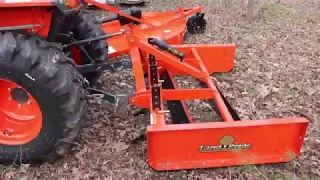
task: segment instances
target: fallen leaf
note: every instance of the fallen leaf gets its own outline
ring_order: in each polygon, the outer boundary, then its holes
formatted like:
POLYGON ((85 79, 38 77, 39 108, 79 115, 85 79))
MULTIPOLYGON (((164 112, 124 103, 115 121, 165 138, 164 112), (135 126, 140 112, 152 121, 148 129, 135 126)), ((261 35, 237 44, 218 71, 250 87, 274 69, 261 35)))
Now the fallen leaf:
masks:
POLYGON ((112 147, 112 149, 116 151, 118 153, 123 151, 129 148, 129 145, 123 142, 119 141, 119 142, 114 143, 112 147))

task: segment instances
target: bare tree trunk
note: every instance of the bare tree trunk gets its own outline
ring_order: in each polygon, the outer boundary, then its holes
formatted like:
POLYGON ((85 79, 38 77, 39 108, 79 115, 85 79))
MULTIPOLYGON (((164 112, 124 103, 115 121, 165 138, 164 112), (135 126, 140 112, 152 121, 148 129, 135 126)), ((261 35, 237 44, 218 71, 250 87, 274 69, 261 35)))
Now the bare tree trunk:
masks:
POLYGON ((242 8, 246 8, 247 6, 247 0, 241 0, 241 4, 242 8))
POLYGON ((247 11, 246 14, 247 20, 250 24, 254 19, 257 15, 258 15, 260 11, 266 3, 266 2, 270 0, 242 0, 242 2, 241 2, 243 7, 246 7, 247 11))
POLYGON ((247 16, 247 20, 250 24, 252 22, 254 17, 253 18, 254 14, 253 15, 254 10, 255 0, 248 0, 247 9, 246 18, 247 16))

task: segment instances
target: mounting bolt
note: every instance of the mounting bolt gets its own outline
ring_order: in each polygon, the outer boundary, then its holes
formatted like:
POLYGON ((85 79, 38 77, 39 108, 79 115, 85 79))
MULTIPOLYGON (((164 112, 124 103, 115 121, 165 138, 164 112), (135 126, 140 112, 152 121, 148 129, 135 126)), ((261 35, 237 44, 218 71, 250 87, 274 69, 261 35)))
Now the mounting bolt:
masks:
POLYGON ((8 91, 11 91, 11 88, 8 88, 8 91))
POLYGON ((11 101, 12 100, 11 96, 7 98, 9 99, 7 100, 11 101))
POLYGON ((130 39, 130 43, 134 43, 134 40, 132 39, 130 39))
POLYGON ((18 108, 22 107, 21 106, 21 104, 18 104, 18 108))
POLYGON ((28 101, 27 104, 30 105, 31 103, 31 101, 28 101))
POLYGON ((14 130, 10 129, 7 128, 3 133, 4 135, 9 136, 10 136, 13 131, 14 130))

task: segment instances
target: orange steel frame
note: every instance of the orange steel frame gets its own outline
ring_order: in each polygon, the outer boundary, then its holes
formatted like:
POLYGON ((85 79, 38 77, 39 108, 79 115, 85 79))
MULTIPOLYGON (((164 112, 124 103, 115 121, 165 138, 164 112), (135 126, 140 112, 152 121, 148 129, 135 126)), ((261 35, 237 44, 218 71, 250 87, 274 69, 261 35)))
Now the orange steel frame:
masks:
MULTIPOLYGON (((232 44, 222 45, 209 45, 205 44, 189 45, 171 45, 186 55, 183 61, 167 52, 161 51, 156 47, 149 44, 147 40, 142 40, 126 31, 126 35, 130 49, 130 55, 132 60, 134 76, 136 83, 136 91, 130 99, 131 104, 142 108, 146 108, 150 110, 150 124, 147 128, 147 135, 148 163, 154 170, 172 170, 215 167, 251 164, 273 163, 290 161, 299 155, 308 126, 308 120, 302 117, 278 119, 258 120, 253 120, 241 121, 233 117, 218 90, 210 75, 219 72, 230 72, 233 68, 236 50, 236 46, 232 44), (224 121, 220 122, 195 123, 192 119, 184 100, 213 99, 224 121), (164 101, 180 101, 188 121, 181 124, 166 124, 166 113, 170 113, 164 108, 164 101), (207 88, 193 89, 179 89, 173 78, 175 75, 191 75, 207 85, 207 88), (151 66, 158 68, 156 77, 163 77, 166 73, 166 79, 159 79, 157 84, 150 84, 155 76, 151 76, 151 66), (172 88, 163 88, 162 84, 166 81, 172 82, 172 88), (146 85, 144 73, 148 72, 148 88, 146 85), (155 57, 155 64, 150 64, 150 58, 155 57), (154 102, 159 102, 158 108, 154 108, 154 102), (154 92, 153 87, 157 87, 160 93, 154 92)), ((180 117, 176 113, 175 117, 180 117)))

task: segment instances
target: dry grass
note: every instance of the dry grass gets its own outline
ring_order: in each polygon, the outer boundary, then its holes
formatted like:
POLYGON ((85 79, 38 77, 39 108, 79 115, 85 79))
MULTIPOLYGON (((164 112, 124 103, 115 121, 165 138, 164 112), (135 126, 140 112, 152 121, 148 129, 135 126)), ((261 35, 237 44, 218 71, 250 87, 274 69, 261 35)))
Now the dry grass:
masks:
MULTIPOLYGON (((164 0, 160 1, 154 1, 148 5, 148 10, 162 10, 171 9, 178 6, 189 6, 201 4, 207 12, 208 28, 203 35, 190 37, 189 43, 237 43, 237 58, 233 72, 216 76, 220 86, 227 98, 239 113, 240 117, 246 119, 263 119, 271 117, 297 116, 302 115, 307 116, 311 122, 301 156, 289 163, 270 165, 253 166, 253 165, 234 167, 170 172, 155 172, 148 167, 146 161, 146 146, 144 141, 135 144, 130 141, 143 132, 148 120, 142 117, 132 118, 134 111, 131 107, 127 107, 116 113, 106 104, 93 104, 88 113, 88 120, 73 150, 70 154, 53 165, 45 164, 38 167, 23 166, 22 168, 1 168, 1 178, 7 179, 125 179, 242 179, 320 179, 320 93, 320 3, 314 0, 289 2, 289 0, 282 4, 267 5, 252 24, 246 24, 244 16, 245 12, 238 4, 231 1, 223 1, 164 0)), ((133 77, 128 71, 114 74, 106 74, 102 80, 107 89, 120 89, 133 88, 133 77)))

